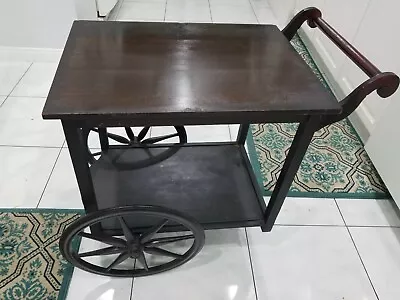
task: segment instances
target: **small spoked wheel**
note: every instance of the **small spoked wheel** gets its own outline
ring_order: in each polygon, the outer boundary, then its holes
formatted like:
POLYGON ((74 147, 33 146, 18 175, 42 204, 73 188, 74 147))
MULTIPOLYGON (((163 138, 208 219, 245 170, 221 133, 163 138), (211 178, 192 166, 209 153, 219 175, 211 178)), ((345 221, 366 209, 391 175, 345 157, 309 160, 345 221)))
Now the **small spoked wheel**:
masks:
POLYGON ((101 210, 85 215, 70 225, 62 234, 59 245, 62 254, 74 266, 89 272, 101 275, 121 277, 136 277, 152 275, 173 269, 185 263, 191 259, 202 249, 205 240, 204 231, 201 225, 190 217, 182 215, 182 213, 167 208, 154 206, 125 206, 101 210), (90 232, 89 228, 99 227, 108 223, 121 232, 117 235, 90 232), (132 228, 130 223, 139 220, 150 225, 139 228, 132 228), (82 238, 80 250, 74 250, 72 246, 78 237, 82 238), (168 232, 168 226, 179 228, 183 232, 168 232), (85 248, 85 239, 91 240, 92 247, 85 248))
MULTIPOLYGON (((107 132, 106 134, 108 139, 116 142, 122 145, 133 146, 142 146, 151 145, 162 142, 169 142, 174 138, 178 136, 179 142, 175 144, 183 144, 187 142, 187 135, 184 126, 174 126, 175 132, 169 134, 158 136, 154 136, 149 138, 145 138, 149 131, 151 127, 147 126, 142 128, 138 135, 135 135, 131 127, 124 127, 126 136, 118 135, 114 133, 107 132)), ((83 137, 86 142, 86 149, 89 163, 92 164, 100 157, 102 151, 92 152, 90 149, 88 143, 90 131, 100 133, 98 128, 83 129, 83 137)))

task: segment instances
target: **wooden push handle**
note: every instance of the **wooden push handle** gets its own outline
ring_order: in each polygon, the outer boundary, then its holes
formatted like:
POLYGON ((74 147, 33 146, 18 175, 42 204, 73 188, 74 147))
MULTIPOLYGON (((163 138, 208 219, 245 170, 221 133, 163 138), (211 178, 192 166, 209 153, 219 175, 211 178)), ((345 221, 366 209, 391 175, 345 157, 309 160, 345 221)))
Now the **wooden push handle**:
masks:
POLYGON ((296 15, 292 20, 282 31, 286 37, 290 40, 294 35, 302 24, 307 21, 309 26, 313 28, 317 27, 336 45, 359 67, 364 71, 364 73, 370 77, 374 76, 382 72, 374 65, 354 47, 342 36, 322 18, 322 14, 320 10, 314 7, 310 7, 303 10, 296 15))
POLYGON ((354 47, 322 18, 316 18, 313 22, 326 36, 346 54, 367 76, 372 77, 382 72, 374 65, 354 47))
POLYGON ((307 21, 308 25, 313 28, 317 27, 370 78, 359 86, 344 99, 340 102, 344 111, 339 116, 326 118, 322 125, 324 126, 342 119, 351 114, 358 106, 367 95, 376 90, 379 96, 385 98, 391 96, 397 89, 399 85, 399 77, 395 74, 391 72, 382 72, 373 64, 322 18, 322 14, 320 10, 314 7, 309 7, 299 12, 282 31, 282 32, 288 40, 291 40, 303 23, 307 21))

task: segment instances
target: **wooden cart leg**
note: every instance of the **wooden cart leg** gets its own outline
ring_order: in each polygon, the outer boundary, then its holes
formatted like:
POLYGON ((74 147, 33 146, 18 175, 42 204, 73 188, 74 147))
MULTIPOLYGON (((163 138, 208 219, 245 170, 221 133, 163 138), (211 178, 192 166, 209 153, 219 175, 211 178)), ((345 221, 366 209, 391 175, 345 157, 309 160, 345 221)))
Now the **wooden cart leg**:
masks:
POLYGON ((237 137, 237 143, 241 145, 245 145, 244 144, 246 140, 249 128, 249 124, 241 124, 239 128, 239 129, 237 137))
POLYGON ((63 121, 62 123, 64 132, 68 146, 73 166, 78 184, 82 200, 86 213, 97 211, 98 207, 97 206, 93 184, 85 151, 85 147, 82 138, 82 130, 69 122, 63 121))
POLYGON ((300 124, 280 174, 264 215, 264 220, 265 224, 261 227, 263 231, 271 231, 280 210, 282 206, 299 167, 310 143, 314 133, 318 128, 320 121, 320 116, 312 116, 300 124))

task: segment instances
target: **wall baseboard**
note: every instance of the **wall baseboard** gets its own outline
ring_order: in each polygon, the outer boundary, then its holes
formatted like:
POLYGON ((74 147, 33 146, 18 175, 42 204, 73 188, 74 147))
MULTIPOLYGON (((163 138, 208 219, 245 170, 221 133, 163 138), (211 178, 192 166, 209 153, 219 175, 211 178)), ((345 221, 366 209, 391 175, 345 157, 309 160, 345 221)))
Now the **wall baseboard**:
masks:
POLYGON ((38 62, 54 62, 58 63, 61 57, 63 49, 34 48, 12 47, 0 46, 0 61, 11 61, 11 62, 15 61, 38 62))
MULTIPOLYGON (((348 93, 348 89, 345 89, 332 74, 326 64, 323 58, 310 39, 304 32, 300 27, 298 32, 300 36, 310 53, 313 59, 317 65, 326 81, 335 95, 337 99, 341 100, 346 97, 348 93)), ((370 118, 364 111, 361 106, 348 117, 350 121, 360 137, 364 145, 368 139, 370 135, 370 130, 369 126, 370 118)))

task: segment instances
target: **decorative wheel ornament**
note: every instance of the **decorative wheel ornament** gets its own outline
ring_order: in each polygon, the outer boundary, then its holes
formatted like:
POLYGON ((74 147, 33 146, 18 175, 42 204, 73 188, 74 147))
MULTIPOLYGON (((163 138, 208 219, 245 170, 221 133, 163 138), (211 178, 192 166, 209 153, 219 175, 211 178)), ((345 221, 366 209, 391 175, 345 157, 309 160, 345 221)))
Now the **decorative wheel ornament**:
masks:
POLYGON ((190 217, 174 210, 155 206, 130 206, 118 207, 101 210, 85 215, 73 223, 63 232, 59 244, 62 255, 74 266, 89 272, 101 275, 121 277, 136 277, 152 275, 173 269, 185 263, 191 259, 202 249, 205 239, 204 231, 201 225, 190 217), (122 236, 114 236, 109 234, 91 233, 88 228, 101 227, 104 221, 109 223, 114 221, 120 229, 122 236), (83 246, 85 239, 97 241, 93 244, 99 244, 98 248, 89 250, 82 249, 77 251, 73 249, 72 245, 75 239, 81 237, 83 246), (130 220, 139 220, 154 224, 140 230, 130 228, 129 224, 130 220), (168 227, 174 229, 178 228, 184 233, 168 232, 168 227))
MULTIPOLYGON (((107 138, 115 141, 123 145, 132 146, 143 146, 155 144, 160 142, 167 141, 175 137, 179 137, 179 142, 176 144, 183 144, 187 142, 187 135, 184 126, 174 126, 175 133, 147 138, 145 138, 151 127, 147 126, 141 130, 137 136, 133 133, 133 129, 129 127, 125 127, 126 137, 122 136, 112 133, 107 132, 107 138)), ((88 141, 89 135, 91 131, 98 133, 100 131, 96 128, 92 128, 88 129, 83 129, 83 138, 86 144, 86 150, 89 163, 92 164, 101 156, 101 151, 93 152, 89 149, 88 141)))

